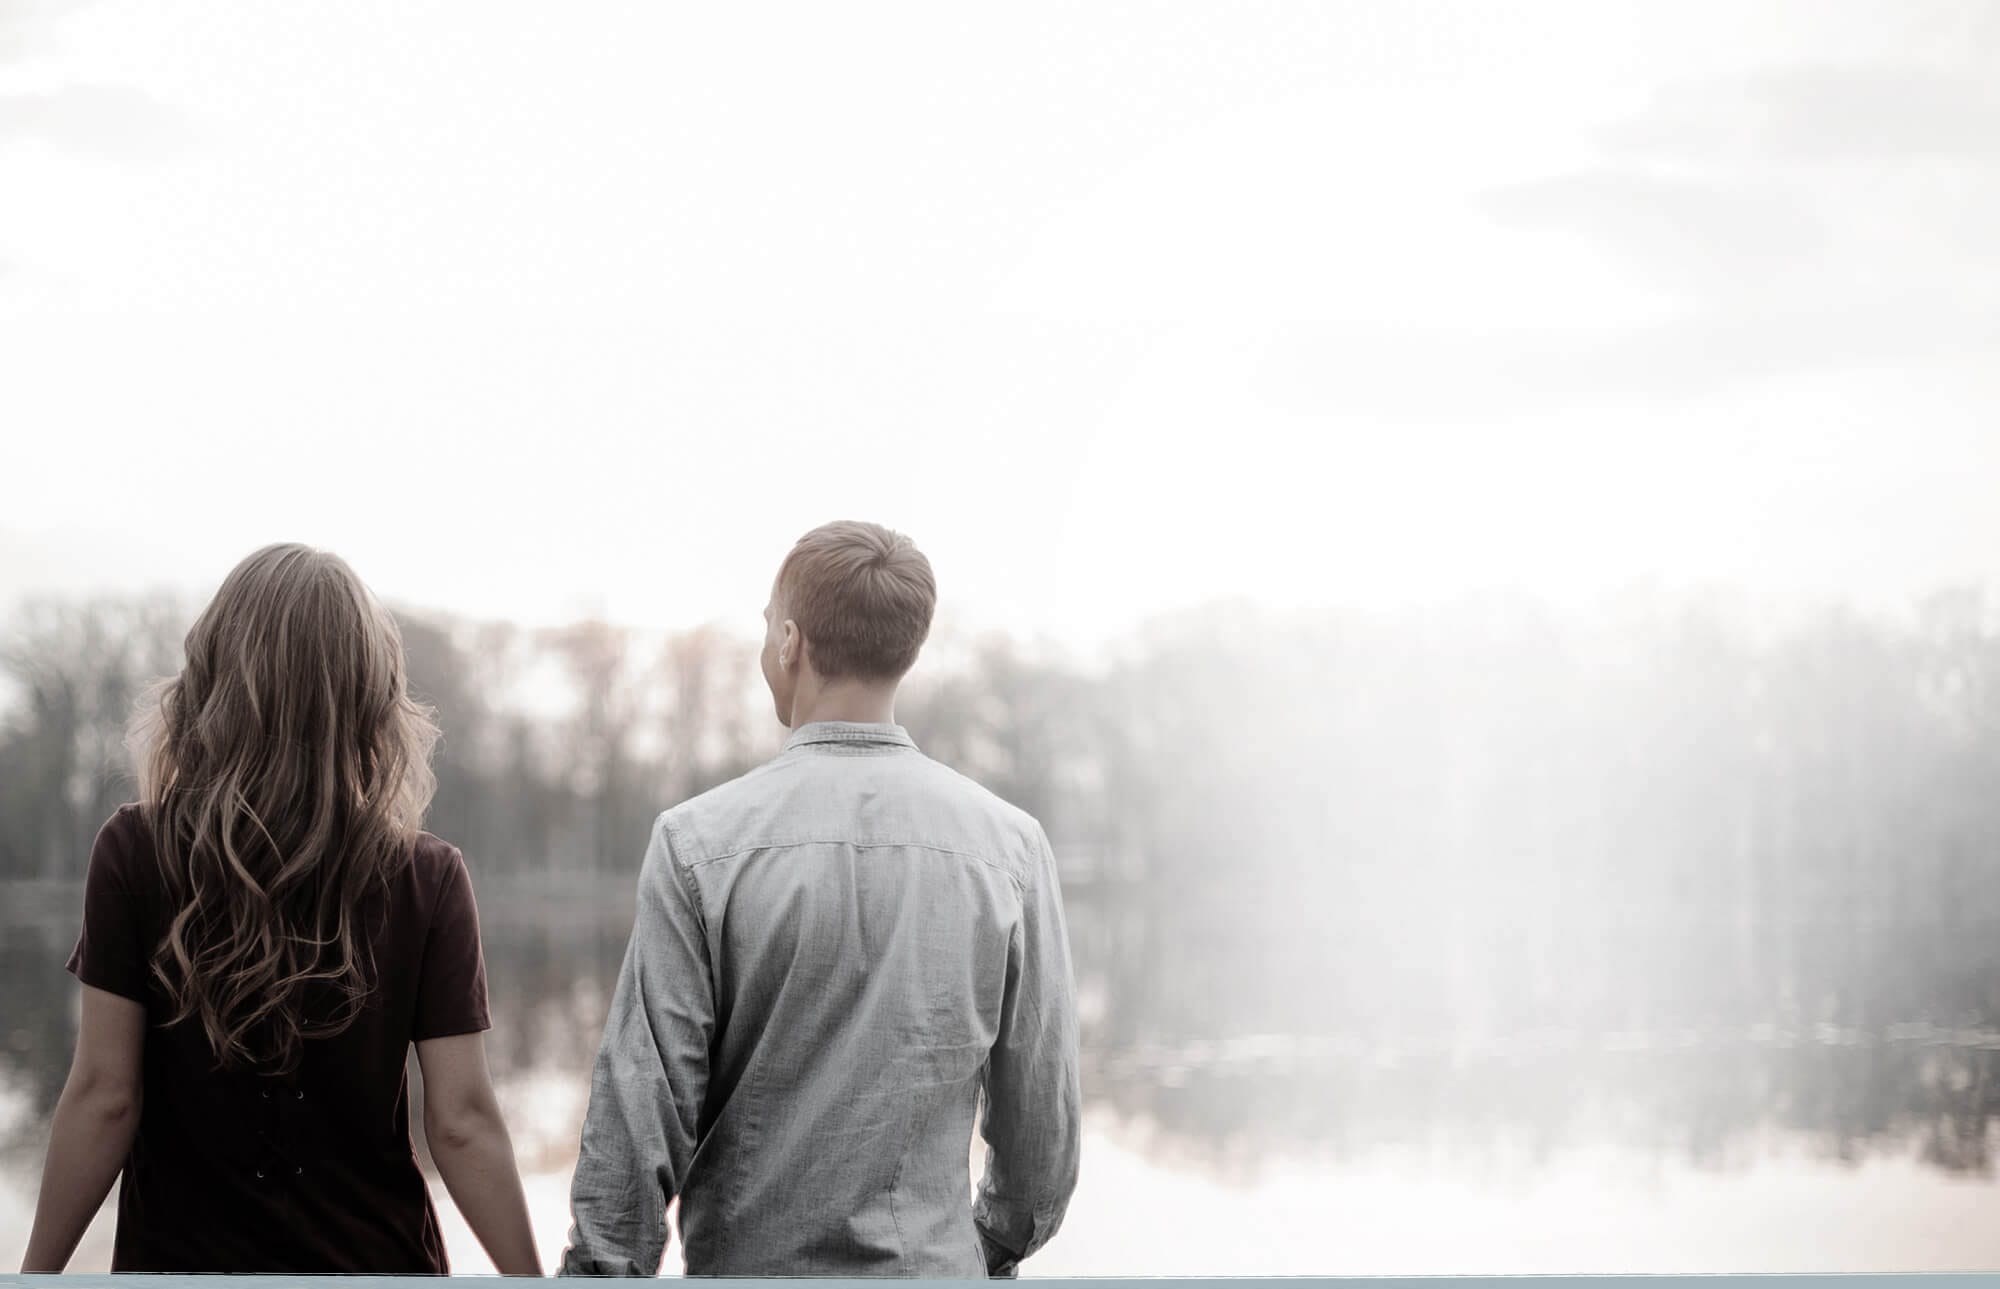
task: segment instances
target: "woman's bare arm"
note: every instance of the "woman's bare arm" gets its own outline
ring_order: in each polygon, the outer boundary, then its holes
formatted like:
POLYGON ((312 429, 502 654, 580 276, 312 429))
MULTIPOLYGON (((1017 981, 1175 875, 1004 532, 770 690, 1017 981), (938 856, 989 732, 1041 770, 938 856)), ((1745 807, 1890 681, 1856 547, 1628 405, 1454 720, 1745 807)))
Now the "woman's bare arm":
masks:
POLYGON ((540 1276, 543 1271, 530 1226, 525 1199, 509 1137, 492 1088, 481 1033, 422 1040, 416 1044, 424 1088, 424 1131, 431 1153, 451 1197, 499 1271, 508 1275, 540 1276))
POLYGON ((141 1059, 145 1029, 145 1006, 133 1000, 87 985, 82 989, 82 1017, 71 1069, 54 1113, 35 1217, 21 1268, 22 1273, 60 1273, 67 1263, 124 1164, 137 1129, 141 1107, 141 1059))

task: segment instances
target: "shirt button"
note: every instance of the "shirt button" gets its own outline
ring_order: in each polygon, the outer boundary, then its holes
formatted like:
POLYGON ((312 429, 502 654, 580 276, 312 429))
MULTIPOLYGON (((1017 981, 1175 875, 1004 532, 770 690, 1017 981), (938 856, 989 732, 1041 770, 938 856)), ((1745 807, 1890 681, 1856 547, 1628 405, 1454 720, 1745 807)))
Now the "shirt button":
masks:
POLYGON ((261 1169, 257 1169, 255 1172, 255 1177, 260 1180, 265 1178, 265 1172, 261 1169))
POLYGON ((295 1100, 303 1100, 305 1095, 302 1089, 295 1092, 295 1100))
POLYGON ((302 1166, 295 1166, 294 1171, 294 1176, 300 1176, 303 1172, 302 1166))
POLYGON ((270 1093, 268 1089, 260 1089, 260 1097, 267 1100, 270 1099, 270 1093))

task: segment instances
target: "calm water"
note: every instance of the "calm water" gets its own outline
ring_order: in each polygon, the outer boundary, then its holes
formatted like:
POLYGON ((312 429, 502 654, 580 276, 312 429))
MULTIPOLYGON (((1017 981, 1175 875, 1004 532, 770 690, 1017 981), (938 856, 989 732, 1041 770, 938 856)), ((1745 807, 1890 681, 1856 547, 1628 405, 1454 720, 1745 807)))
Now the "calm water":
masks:
MULTIPOLYGON (((2000 1100, 2000 1036, 1906 1023, 1851 1029, 1744 1023, 1641 1028, 1327 1023, 1326 998, 1355 991, 1330 971, 1329 931, 1293 921, 1291 930, 1250 936, 1201 906, 1174 916, 1109 891, 1081 891, 1070 903, 1085 1021, 1089 1130, 1082 1182, 1063 1233, 1028 1269, 1037 1274, 1326 1274, 2000 1269, 2000 1194, 1991 1175, 2000 1100)), ((489 1041, 547 1259, 558 1255, 587 1072, 630 919, 622 899, 488 889, 482 898, 496 1027, 489 1041)), ((26 1235, 48 1111, 61 1085, 73 1036, 75 985, 60 969, 73 934, 62 894, 41 891, 39 911, 0 918, 0 1266, 15 1266, 26 1235)), ((436 1186, 459 1271, 488 1265, 436 1186)), ((73 1266, 102 1270, 110 1249, 107 1210, 73 1266)))

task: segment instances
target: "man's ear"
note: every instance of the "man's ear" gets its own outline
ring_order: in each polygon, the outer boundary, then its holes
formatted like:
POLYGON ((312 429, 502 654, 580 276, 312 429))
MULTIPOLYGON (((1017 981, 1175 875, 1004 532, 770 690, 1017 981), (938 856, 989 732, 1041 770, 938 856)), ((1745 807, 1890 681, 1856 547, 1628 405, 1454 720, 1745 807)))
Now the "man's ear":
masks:
POLYGON ((803 637, 794 620, 787 619, 783 622, 781 632, 780 655, 789 665, 803 661, 804 647, 803 637))

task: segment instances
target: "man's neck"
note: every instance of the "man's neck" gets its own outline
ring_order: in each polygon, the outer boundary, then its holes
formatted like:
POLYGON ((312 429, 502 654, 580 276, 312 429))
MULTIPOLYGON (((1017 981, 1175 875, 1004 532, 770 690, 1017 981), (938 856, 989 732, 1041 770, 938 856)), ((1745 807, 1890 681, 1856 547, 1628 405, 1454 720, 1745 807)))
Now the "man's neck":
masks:
POLYGON ((795 698, 790 728, 797 729, 812 722, 894 723, 895 683, 885 684, 842 680, 826 684, 811 693, 801 693, 795 698))

